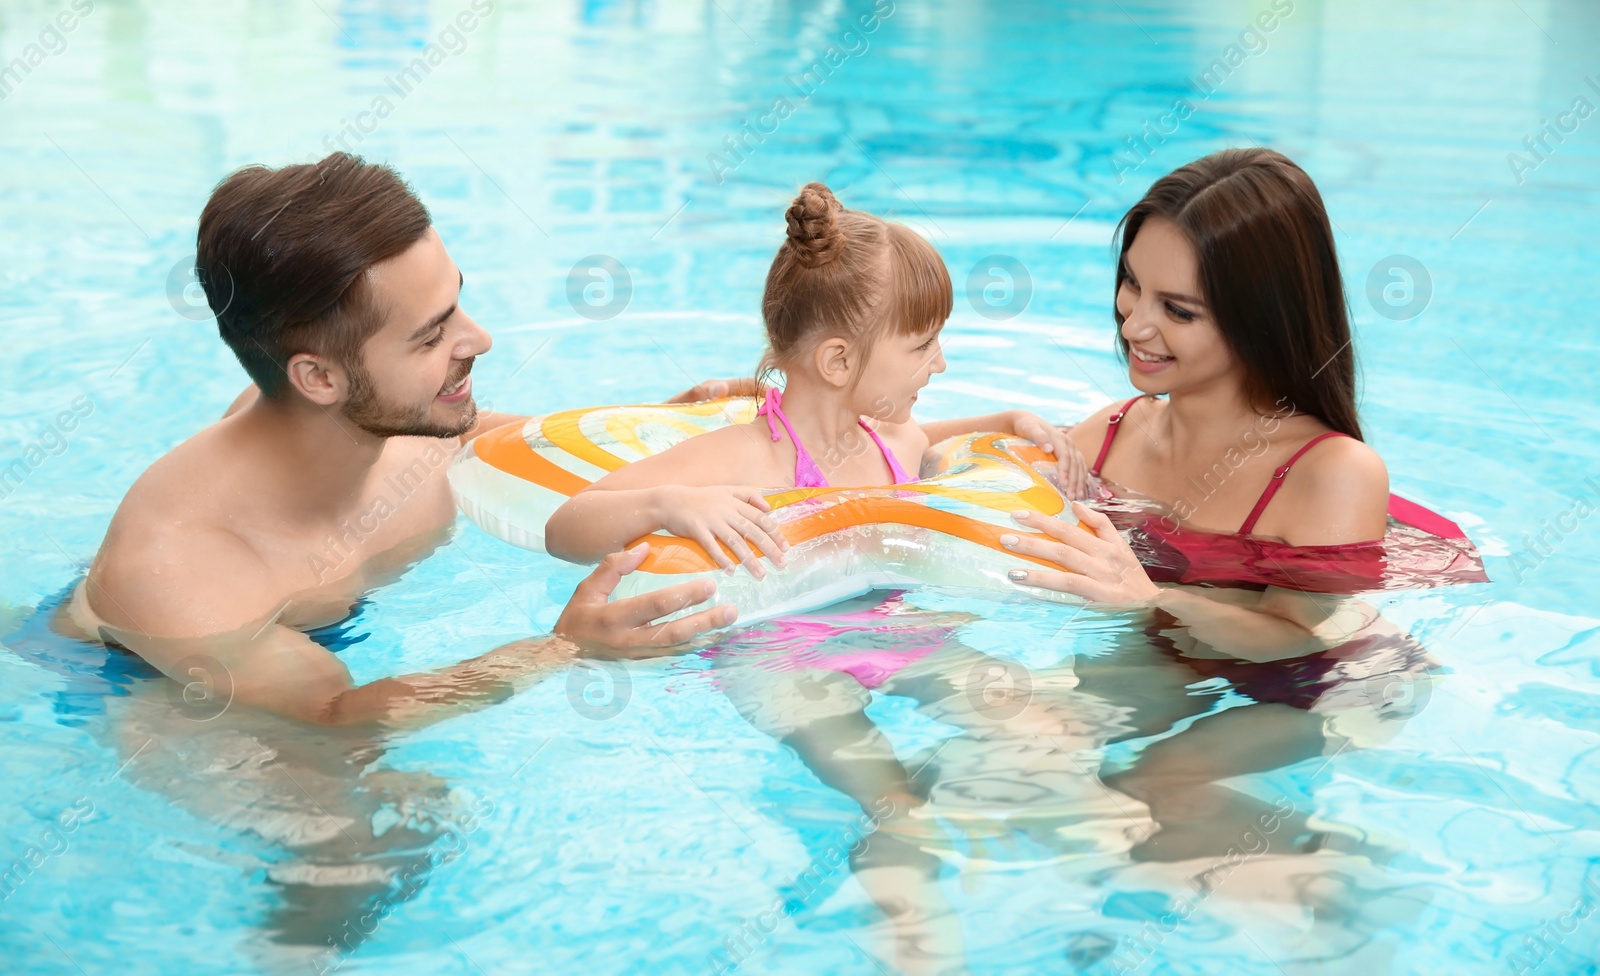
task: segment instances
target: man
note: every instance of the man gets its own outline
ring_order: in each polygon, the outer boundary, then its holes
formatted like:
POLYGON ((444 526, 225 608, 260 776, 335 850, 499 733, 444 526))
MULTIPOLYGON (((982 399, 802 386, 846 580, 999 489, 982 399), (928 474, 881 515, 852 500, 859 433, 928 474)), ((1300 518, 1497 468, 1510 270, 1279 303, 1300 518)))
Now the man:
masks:
MULTIPOLYGON (((477 412, 470 375, 475 357, 490 350, 491 338, 458 304, 464 278, 450 258, 423 205, 391 169, 339 152, 316 164, 238 170, 217 187, 199 219, 197 270, 223 337, 254 382, 222 418, 159 459, 131 486, 65 616, 73 629, 128 648, 168 675, 215 696, 309 722, 338 725, 418 723, 503 697, 516 684, 574 656, 573 640, 625 647, 668 646, 734 619, 733 607, 715 607, 657 627, 650 622, 708 599, 715 589, 707 582, 682 584, 653 594, 607 603, 618 581, 642 562, 643 548, 610 556, 577 589, 549 638, 521 640, 441 671, 388 678, 355 687, 345 666, 305 631, 342 619, 363 592, 386 581, 446 540, 456 513, 446 474, 454 449, 479 430, 518 418, 477 412)), ((697 387, 676 400, 716 393, 697 387)))

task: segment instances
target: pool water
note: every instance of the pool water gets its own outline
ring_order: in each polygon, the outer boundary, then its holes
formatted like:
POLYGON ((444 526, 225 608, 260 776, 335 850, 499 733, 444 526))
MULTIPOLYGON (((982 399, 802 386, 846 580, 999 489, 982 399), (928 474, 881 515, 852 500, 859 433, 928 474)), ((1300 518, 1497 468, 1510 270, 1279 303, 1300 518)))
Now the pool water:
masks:
MULTIPOLYGON (((1190 3, 1133 2, 540 3, 375 1, 282 4, 11 3, 0 20, 0 60, 27 64, 1 79, 0 300, 9 354, 0 358, 0 527, 1 954, 12 972, 585 972, 1362 973, 1593 972, 1600 949, 1600 748, 1592 510, 1600 506, 1594 221, 1600 199, 1600 9, 1586 0, 1190 3), (238 165, 306 161, 339 146, 396 165, 417 188, 467 281, 463 304, 497 341, 476 367, 480 406, 523 412, 662 397, 706 378, 747 373, 759 356, 759 290, 795 187, 819 178, 854 206, 914 223, 943 253, 958 289, 944 373, 920 400, 928 418, 1023 406, 1067 422, 1131 390, 1111 347, 1111 228, 1153 179, 1223 146, 1270 145, 1300 162, 1319 183, 1336 226, 1362 366, 1364 424, 1398 491, 1460 522, 1483 551, 1492 584, 1375 594, 1386 641, 1371 655, 1363 719, 1323 729, 1139 618, 936 591, 903 594, 890 632, 846 631, 836 643, 930 647, 906 675, 870 691, 748 634, 732 650, 571 669, 491 707, 389 738, 313 735, 233 709, 216 716, 137 663, 50 635, 47 614, 85 569, 123 492, 157 456, 218 416, 245 383, 189 280, 196 217, 214 183, 238 165), (1157 755, 1240 767, 1220 784, 1185 780, 1145 804, 1128 771, 1157 755)), ((581 572, 497 542, 462 520, 454 537, 324 638, 360 681, 447 665, 551 625, 581 572)))

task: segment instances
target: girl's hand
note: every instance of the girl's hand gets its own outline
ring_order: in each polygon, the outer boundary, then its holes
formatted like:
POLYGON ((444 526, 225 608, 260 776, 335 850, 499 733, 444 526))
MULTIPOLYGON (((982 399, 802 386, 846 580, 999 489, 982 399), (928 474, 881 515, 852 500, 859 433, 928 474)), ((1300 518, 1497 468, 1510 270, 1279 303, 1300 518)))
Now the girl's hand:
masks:
POLYGON ((1072 499, 1090 498, 1091 479, 1088 463, 1064 431, 1035 414, 1019 410, 1011 412, 1012 432, 1031 441, 1043 451, 1057 459, 1057 479, 1065 494, 1072 499))
POLYGON ((781 568, 786 565, 785 551, 790 547, 776 520, 769 515, 770 505, 756 488, 747 486, 690 487, 668 485, 657 489, 657 523, 668 532, 698 542, 712 560, 730 574, 737 565, 726 555, 722 543, 728 547, 757 579, 767 575, 756 550, 762 552, 781 568))
POLYGON ((1000 542, 1012 551, 1048 560, 1063 567, 1066 572, 1034 567, 1009 571, 1010 580, 1072 594, 1094 603, 1118 606, 1149 606, 1164 592, 1151 581, 1136 556, 1106 516, 1074 500, 1071 509, 1089 531, 1056 518, 1026 511, 1013 513, 1013 518, 1026 527, 1041 531, 1044 535, 1004 535, 1000 542))

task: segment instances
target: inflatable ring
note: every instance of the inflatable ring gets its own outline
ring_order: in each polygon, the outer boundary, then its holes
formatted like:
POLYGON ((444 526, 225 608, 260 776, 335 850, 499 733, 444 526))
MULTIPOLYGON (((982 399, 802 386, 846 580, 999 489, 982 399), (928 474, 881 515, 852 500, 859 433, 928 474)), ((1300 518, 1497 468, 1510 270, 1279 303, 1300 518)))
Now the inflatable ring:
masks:
MULTIPOLYGON (((642 538, 651 548, 640 569, 624 579, 613 599, 703 577, 715 579, 721 601, 737 606, 741 623, 814 609, 875 589, 933 585, 980 589, 1000 594, 1020 592, 1061 602, 1078 602, 1073 597, 1012 584, 1005 573, 1025 561, 1060 568, 1003 548, 1000 536, 1025 532, 1009 515, 1021 509, 1072 519, 1061 493, 1030 465, 1054 460, 1024 439, 993 433, 952 437, 933 446, 923 461, 920 481, 883 488, 775 488, 764 494, 791 548, 784 570, 770 565, 764 581, 742 572, 727 576, 697 542, 660 532, 642 538)), ((472 439, 455 461, 448 475, 461 511, 489 534, 521 548, 544 551, 543 526, 562 503, 607 473, 709 430, 754 421, 757 402, 746 397, 677 405, 610 406, 565 411, 502 426, 472 439)))

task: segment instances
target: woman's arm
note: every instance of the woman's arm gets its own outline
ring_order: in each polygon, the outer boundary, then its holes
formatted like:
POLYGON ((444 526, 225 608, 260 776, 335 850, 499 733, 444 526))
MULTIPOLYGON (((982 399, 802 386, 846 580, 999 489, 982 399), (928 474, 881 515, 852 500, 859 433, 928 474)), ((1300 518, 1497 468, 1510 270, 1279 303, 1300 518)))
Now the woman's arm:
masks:
POLYGON ((1011 571, 1013 581, 1065 592, 1102 605, 1160 608, 1176 618, 1193 636, 1229 658, 1262 661, 1299 657, 1342 643, 1371 621, 1363 605, 1344 597, 1270 589, 1251 606, 1222 597, 1231 590, 1208 594, 1190 588, 1157 586, 1106 516, 1076 502, 1072 510, 1090 531, 1037 513, 1017 513, 1019 523, 1040 533, 1002 537, 1002 543, 1015 552, 1046 559, 1063 567, 1065 571, 1031 568, 1011 571))
POLYGON ((1219 598, 1221 593, 1213 594, 1185 587, 1163 587, 1152 605, 1166 611, 1197 640, 1217 651, 1216 655, 1194 654, 1258 662, 1299 658, 1348 642, 1377 617, 1371 606, 1346 596, 1315 594, 1271 588, 1253 605, 1236 604, 1219 598))

